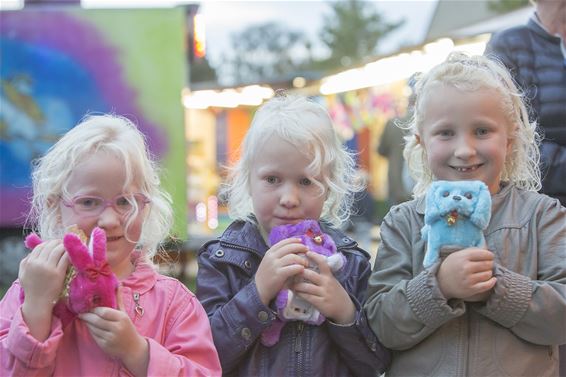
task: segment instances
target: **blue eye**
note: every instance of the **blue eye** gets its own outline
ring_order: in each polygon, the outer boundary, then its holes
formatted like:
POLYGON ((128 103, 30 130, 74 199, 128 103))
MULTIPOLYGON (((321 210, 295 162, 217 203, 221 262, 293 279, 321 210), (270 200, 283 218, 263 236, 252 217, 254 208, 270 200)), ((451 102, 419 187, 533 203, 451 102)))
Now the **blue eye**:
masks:
POLYGON ((74 204, 77 207, 81 210, 91 210, 95 209, 101 205, 102 201, 100 198, 92 197, 80 197, 75 199, 74 204))
POLYGON ((133 199, 129 199, 129 198, 125 196, 120 196, 122 197, 117 198, 115 202, 115 203, 118 208, 125 209, 129 209, 133 207, 133 199))
POLYGON ((312 181, 310 179, 306 178, 302 178, 300 181, 300 184, 306 186, 308 186, 312 184, 312 181))
POLYGON ((485 128, 479 128, 478 130, 477 128, 476 134, 479 136, 484 136, 488 134, 489 132, 489 130, 485 128))
POLYGON ((267 176, 265 179, 267 183, 271 184, 275 184, 279 181, 277 177, 273 176, 267 176))

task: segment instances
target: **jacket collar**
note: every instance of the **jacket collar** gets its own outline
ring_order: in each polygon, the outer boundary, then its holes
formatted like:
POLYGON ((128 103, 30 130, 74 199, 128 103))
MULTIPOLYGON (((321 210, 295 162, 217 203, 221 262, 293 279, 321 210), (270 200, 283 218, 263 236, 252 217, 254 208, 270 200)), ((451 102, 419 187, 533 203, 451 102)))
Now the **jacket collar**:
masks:
POLYGON ((538 19, 538 16, 534 13, 527 23, 528 28, 529 28, 538 35, 542 37, 555 43, 561 44, 562 41, 560 37, 550 34, 543 26, 538 19))
POLYGON ((121 281, 121 285, 130 288, 131 290, 142 294, 150 290, 156 283, 158 276, 153 266, 146 261, 140 252, 134 252, 132 255, 132 261, 135 267, 134 271, 125 279, 121 281))

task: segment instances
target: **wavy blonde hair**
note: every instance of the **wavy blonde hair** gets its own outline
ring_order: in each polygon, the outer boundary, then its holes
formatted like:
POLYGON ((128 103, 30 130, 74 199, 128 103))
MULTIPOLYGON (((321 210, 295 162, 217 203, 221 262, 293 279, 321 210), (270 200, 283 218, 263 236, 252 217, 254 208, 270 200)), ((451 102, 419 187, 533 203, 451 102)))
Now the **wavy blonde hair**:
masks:
MULTIPOLYGON (((169 233, 172 222, 171 196, 161 189, 158 167, 151 157, 143 135, 131 121, 123 117, 112 115, 91 115, 86 117, 76 126, 70 130, 42 157, 34 161, 32 176, 33 194, 31 210, 26 222, 45 239, 62 238, 65 231, 60 218, 60 205, 61 197, 68 197, 67 184, 72 171, 82 162, 97 152, 104 152, 116 157, 123 162, 126 173, 125 189, 132 184, 138 185, 140 191, 150 199, 149 210, 145 216, 140 238, 136 243, 145 250, 144 254, 148 262, 154 257, 158 250, 159 245, 169 233)), ((126 234, 137 214, 137 209, 126 221, 126 234)))
POLYGON ((253 213, 252 199, 250 195, 250 176, 256 154, 261 145, 273 135, 294 145, 311 160, 308 170, 312 179, 326 198, 320 218, 335 226, 341 225, 349 216, 354 193, 363 190, 363 185, 356 170, 354 156, 344 146, 336 134, 331 118, 323 106, 305 97, 282 94, 275 97, 258 109, 241 146, 241 158, 230 170, 228 179, 222 189, 222 196, 227 200, 230 216, 234 219, 246 220, 256 223, 253 213), (323 178, 319 181, 313 178, 319 175, 323 178))
POLYGON ((524 95, 517 87, 507 69, 497 59, 480 56, 469 56, 458 52, 450 54, 444 62, 436 66, 420 77, 416 85, 416 101, 413 114, 408 124, 404 126, 410 133, 405 138, 406 142, 404 154, 410 173, 416 183, 413 189, 413 193, 415 197, 423 196, 434 178, 431 170, 427 163, 426 151, 418 141, 417 137, 421 132, 426 111, 426 97, 434 95, 434 87, 439 84, 450 86, 463 91, 476 91, 482 89, 493 89, 499 94, 503 111, 510 124, 515 128, 510 131, 512 139, 512 148, 505 161, 501 179, 529 191, 538 191, 541 187, 541 176, 538 166, 540 158, 539 150, 540 138, 536 130, 536 122, 530 122, 524 95))

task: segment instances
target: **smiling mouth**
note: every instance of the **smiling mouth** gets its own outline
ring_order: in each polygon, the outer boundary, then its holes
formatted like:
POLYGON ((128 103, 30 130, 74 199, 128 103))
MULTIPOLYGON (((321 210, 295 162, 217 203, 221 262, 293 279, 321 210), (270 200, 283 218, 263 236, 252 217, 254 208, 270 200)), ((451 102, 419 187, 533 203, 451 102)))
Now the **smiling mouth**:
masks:
POLYGON ((122 238, 121 236, 114 236, 112 237, 107 237, 107 242, 111 242, 116 241, 122 238))
POLYGON ((452 167, 452 168, 461 173, 465 173, 472 172, 478 169, 481 165, 482 164, 478 164, 476 165, 465 167, 452 167))

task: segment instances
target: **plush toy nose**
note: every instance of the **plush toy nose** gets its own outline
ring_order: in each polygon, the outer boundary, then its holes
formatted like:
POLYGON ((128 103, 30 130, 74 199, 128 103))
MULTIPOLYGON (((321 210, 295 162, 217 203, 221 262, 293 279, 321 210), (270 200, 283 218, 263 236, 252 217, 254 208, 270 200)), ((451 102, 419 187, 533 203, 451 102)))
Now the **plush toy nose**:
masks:
POLYGON ((453 199, 456 201, 460 201, 461 199, 461 197, 457 195, 453 196, 453 199))

